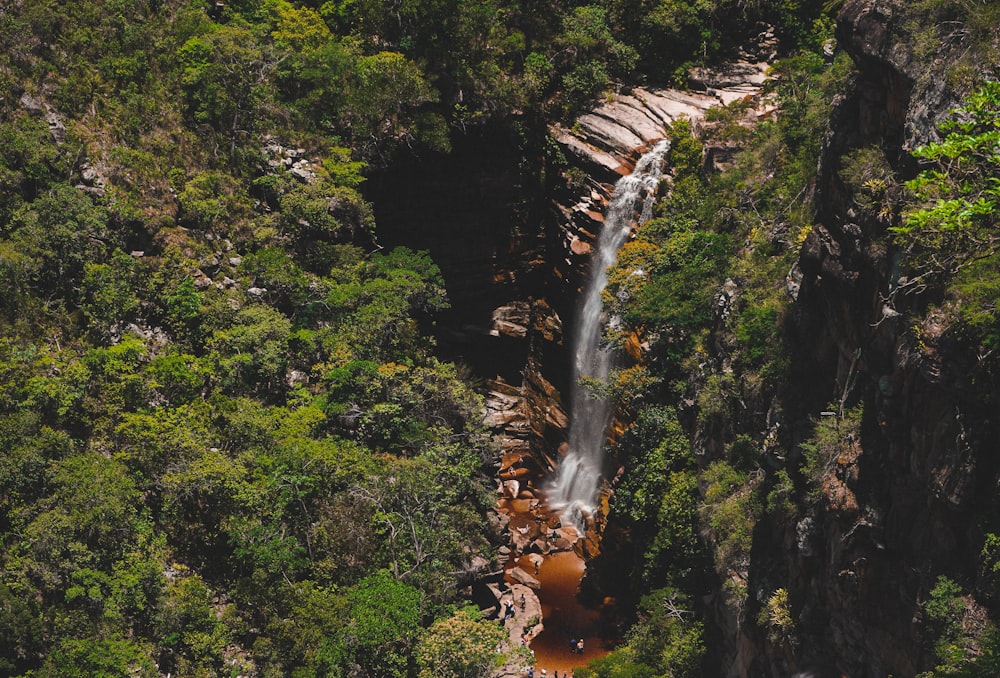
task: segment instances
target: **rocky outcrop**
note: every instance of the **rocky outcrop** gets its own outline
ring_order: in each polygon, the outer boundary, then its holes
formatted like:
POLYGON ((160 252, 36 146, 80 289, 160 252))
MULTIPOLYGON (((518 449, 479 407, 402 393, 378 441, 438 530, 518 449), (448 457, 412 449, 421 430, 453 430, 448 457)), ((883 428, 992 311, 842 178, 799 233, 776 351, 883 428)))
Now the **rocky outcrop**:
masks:
POLYGON ((44 118, 48 124, 50 135, 56 144, 62 144, 66 138, 66 130, 62 115, 57 111, 47 102, 24 93, 19 100, 20 106, 31 115, 44 118))
MULTIPOLYGON (((774 111, 769 102, 761 97, 768 70, 768 64, 742 61, 715 69, 700 69, 692 73, 692 82, 699 91, 639 87, 610 97, 576 119, 571 126, 552 125, 550 132, 572 166, 566 173, 566 186, 554 197, 559 219, 554 237, 550 239, 555 256, 550 256, 556 278, 564 284, 568 297, 578 287, 597 236, 602 226, 604 209, 616 181, 622 176, 631 173, 635 162, 645 150, 666 137, 670 126, 679 119, 688 119, 696 131, 700 129, 706 110, 744 100, 749 104, 745 117, 748 125, 774 111)), ((733 150, 720 147, 708 149, 709 162, 724 162, 733 150)))
MULTIPOLYGON (((744 629, 731 646, 730 675, 783 675, 817 666, 831 675, 869 676, 914 675, 934 667, 932 630, 922 615, 922 604, 941 573, 971 589, 975 585, 983 537, 976 515, 994 506, 999 464, 991 452, 997 433, 994 414, 984 403, 992 401, 991 383, 976 378, 975 358, 942 341, 939 315, 925 312, 929 300, 918 296, 889 298, 899 272, 898 258, 886 236, 886 223, 858 208, 839 174, 843 158, 855 149, 878 146, 902 180, 915 172, 908 150, 937 138, 937 124, 959 100, 945 73, 964 48, 947 38, 929 58, 916 52, 912 3, 880 0, 855 0, 846 2, 838 19, 837 38, 859 67, 851 89, 836 102, 824 146, 817 187, 819 222, 806 239, 789 282, 796 293, 798 364, 802 366, 786 415, 803 423, 833 402, 860 403, 864 409, 859 438, 846 448, 823 476, 819 495, 794 522, 766 522, 758 527, 749 582, 752 605, 756 610, 779 585, 787 587, 795 610, 798 636, 794 650, 744 629), (910 330, 914 320, 922 326, 918 334, 910 330)), ((966 603, 971 615, 979 605, 970 598, 966 603)), ((786 431, 786 443, 794 447, 795 437, 786 431)))
POLYGON ((712 78, 713 71, 701 69, 701 81, 705 90, 698 92, 651 88, 636 88, 625 94, 616 95, 575 120, 571 127, 553 126, 551 131, 555 139, 575 162, 597 181, 613 183, 619 177, 631 172, 634 162, 645 148, 666 137, 669 126, 678 118, 686 118, 697 124, 709 108, 728 104, 741 99, 758 97, 766 80, 767 64, 752 64, 741 62, 727 67, 726 72, 739 75, 729 80, 712 78))

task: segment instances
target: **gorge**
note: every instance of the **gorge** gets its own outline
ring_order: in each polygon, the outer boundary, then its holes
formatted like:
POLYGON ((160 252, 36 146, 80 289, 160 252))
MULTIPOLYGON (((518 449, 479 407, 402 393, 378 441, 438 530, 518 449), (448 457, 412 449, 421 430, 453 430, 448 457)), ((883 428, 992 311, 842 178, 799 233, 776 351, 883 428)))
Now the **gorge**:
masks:
POLYGON ((516 0, 11 1, 0 6, 0 674, 30 678, 211 676, 373 678, 524 678, 531 668, 580 678, 969 677, 1000 676, 1000 460, 995 453, 1000 362, 1000 37, 1000 3, 968 0, 516 0))
MULTIPOLYGON (((934 662, 932 649, 918 639, 934 625, 920 615, 937 579, 921 572, 951 572, 969 593, 963 601, 964 619, 983 614, 976 567, 984 533, 958 527, 974 506, 992 505, 986 487, 996 471, 962 423, 968 416, 989 428, 990 415, 960 394, 964 380, 930 353, 917 351, 882 299, 898 265, 887 253, 884 221, 857 206, 863 189, 846 180, 862 150, 876 143, 893 171, 912 177, 907 151, 936 138, 935 126, 959 100, 940 73, 956 65, 946 52, 933 68, 902 46, 913 40, 901 6, 849 1, 839 15, 838 38, 858 68, 846 92, 835 97, 830 125, 823 132, 816 188, 816 223, 793 240, 776 218, 761 248, 802 245, 779 283, 794 300, 788 334, 773 341, 791 341, 793 400, 755 391, 735 373, 741 400, 729 402, 721 425, 706 414, 706 390, 731 379, 735 350, 722 344, 713 349, 719 368, 684 398, 690 405, 684 423, 695 449, 709 460, 732 454, 741 440, 753 440, 764 456, 764 481, 731 488, 719 506, 740 506, 741 493, 758 494, 768 503, 800 482, 790 469, 805 459, 816 422, 830 416, 846 422, 846 407, 863 403, 868 414, 845 425, 844 443, 818 483, 819 499, 792 491, 798 506, 789 516, 743 505, 755 525, 741 565, 716 565, 727 586, 712 594, 709 615, 727 647, 715 670, 720 675, 787 675, 795 666, 823 676, 833 666, 849 675, 913 675, 934 662), (929 531, 903 529, 911 510, 925 517, 929 531), (800 619, 793 631, 778 624, 783 603, 800 619), (904 401, 922 407, 924 423, 911 419, 904 401)), ((588 171, 583 200, 576 192, 558 202, 558 218, 541 232, 532 255, 534 280, 549 280, 541 290, 498 308, 491 323, 494 340, 522 346, 523 368, 491 383, 490 416, 505 452, 500 476, 507 497, 535 497, 524 490, 557 468, 566 451, 566 425, 574 420, 557 393, 567 393, 575 379, 558 366, 573 315, 570 291, 586 279, 578 260, 592 256, 608 183, 635 161, 615 145, 636 149, 642 143, 608 142, 607 125, 624 124, 632 134, 655 115, 634 119, 633 103, 648 107, 649 93, 639 88, 580 118, 574 131, 588 129, 589 147, 565 127, 554 130, 568 157, 588 171)), ((623 563, 594 542, 580 545, 594 571, 590 586, 627 597, 623 586, 611 582, 607 573, 623 563)), ((716 292, 718 327, 746 298, 745 281, 723 280, 716 292)), ((715 142, 711 124, 705 126, 706 162, 725 168, 732 160, 733 146, 715 142)), ((613 519, 605 549, 628 551, 628 537, 613 519)), ((673 95, 670 106, 709 105, 697 92, 673 95)), ((514 550, 531 548, 533 530, 515 541, 514 550)), ((724 96, 723 104, 738 101, 743 94, 724 96)), ((764 102, 759 115, 771 115, 771 103, 764 102)))

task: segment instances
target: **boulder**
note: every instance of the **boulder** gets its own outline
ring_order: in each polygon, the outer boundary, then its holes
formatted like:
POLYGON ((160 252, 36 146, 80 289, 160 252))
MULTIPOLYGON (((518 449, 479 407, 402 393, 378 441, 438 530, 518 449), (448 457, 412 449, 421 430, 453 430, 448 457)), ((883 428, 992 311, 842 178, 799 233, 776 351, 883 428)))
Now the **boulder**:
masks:
POLYGON ((531 589, 536 590, 540 589, 541 584, 538 580, 520 567, 514 567, 507 571, 507 576, 515 582, 523 585, 531 589))

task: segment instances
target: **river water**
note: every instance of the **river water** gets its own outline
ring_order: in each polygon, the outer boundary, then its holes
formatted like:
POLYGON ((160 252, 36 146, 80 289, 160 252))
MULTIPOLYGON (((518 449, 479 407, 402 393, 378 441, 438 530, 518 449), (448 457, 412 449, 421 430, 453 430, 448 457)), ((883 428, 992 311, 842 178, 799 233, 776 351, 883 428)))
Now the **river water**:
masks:
MULTIPOLYGON (((546 555, 536 577, 541 583, 541 589, 537 592, 541 604, 544 630, 533 639, 530 646, 535 655, 536 676, 540 675, 540 668, 546 668, 550 677, 558 669, 560 676, 571 669, 584 666, 593 659, 607 655, 615 640, 606 636, 599 609, 581 604, 577 594, 585 568, 585 562, 574 551, 564 551, 546 555), (584 639, 584 651, 581 655, 571 651, 570 641, 584 639)), ((527 568, 532 566, 526 561, 521 566, 527 568)))

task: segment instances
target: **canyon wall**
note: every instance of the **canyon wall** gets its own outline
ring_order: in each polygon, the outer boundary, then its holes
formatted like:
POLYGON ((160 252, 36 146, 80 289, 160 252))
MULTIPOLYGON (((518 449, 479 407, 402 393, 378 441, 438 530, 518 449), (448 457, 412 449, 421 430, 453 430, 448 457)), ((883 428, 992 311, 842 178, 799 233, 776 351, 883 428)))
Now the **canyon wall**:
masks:
MULTIPOLYGON (((922 53, 904 2, 846 2, 839 16, 836 37, 858 66, 857 76, 848 92, 834 104, 819 169, 817 191, 818 223, 806 239, 791 279, 800 282, 795 303, 798 382, 793 386, 802 416, 815 416, 832 402, 856 401, 864 405, 860 436, 823 479, 822 498, 791 524, 763 521, 755 535, 750 581, 751 595, 761 602, 778 586, 787 586, 797 618, 799 636, 792 647, 752 630, 732 647, 731 675, 786 675, 793 670, 809 669, 816 675, 911 676, 935 666, 931 630, 922 608, 939 574, 947 575, 968 591, 976 589, 985 514, 996 510, 997 461, 992 451, 997 432, 992 404, 993 384, 977 368, 975 357, 942 339, 943 329, 929 305, 941 300, 892 293, 900 283, 899 259, 887 230, 887 221, 858 208, 841 174, 847 156, 858 149, 878 148, 901 179, 912 177, 917 169, 907 151, 938 138, 937 126, 958 102, 961 93, 948 84, 961 46, 944 38, 932 54, 922 53)), ((986 618, 981 603, 993 594, 979 590, 964 599, 966 620, 986 618)), ((791 448, 798 440, 788 431, 785 442, 791 448)))
MULTIPOLYGON (((708 603, 711 624, 720 631, 720 663, 729 676, 788 675, 911 676, 934 667, 933 645, 922 610, 938 575, 945 574, 976 594, 963 597, 969 624, 986 618, 984 605, 993 602, 978 566, 984 538, 983 515, 997 510, 998 465, 989 443, 997 438, 991 381, 978 374, 975 359, 945 342, 930 297, 892 295, 900 280, 899 258, 887 232, 888 221, 858 208, 843 175, 846 158, 860 149, 877 148, 900 180, 914 176, 917 168, 908 151, 938 138, 937 125, 961 99, 961 85, 950 75, 963 46, 945 35, 938 50, 921 49, 906 4, 900 0, 848 0, 838 16, 837 40, 856 63, 857 73, 846 92, 833 103, 815 187, 816 225, 806 238, 787 284, 792 297, 794 364, 778 440, 791 466, 814 421, 833 403, 861 403, 864 408, 859 435, 828 471, 818 499, 800 502, 794 521, 763 517, 754 531, 747 586, 752 610, 759 611, 776 588, 786 588, 797 625, 794 638, 776 639, 718 597, 708 603)), ((489 424, 501 445, 500 490, 508 499, 536 499, 531 485, 553 470, 565 448, 568 361, 564 335, 613 183, 679 115, 697 121, 710 106, 758 95, 766 67, 752 58, 723 72, 694 74, 692 92, 638 88, 613 95, 570 125, 550 127, 559 158, 546 158, 547 181, 537 185, 528 180, 508 139, 494 139, 457 149, 445 174, 407 168, 371 189, 384 196, 404 189, 396 212, 376 215, 388 241, 429 248, 443 269, 454 307, 439 329, 440 342, 485 381, 489 424)), ((734 149, 708 144, 706 167, 723 167, 734 149)), ((699 446, 725 447, 692 431, 699 446)), ((767 101, 755 106, 755 117, 769 114, 767 101)))

